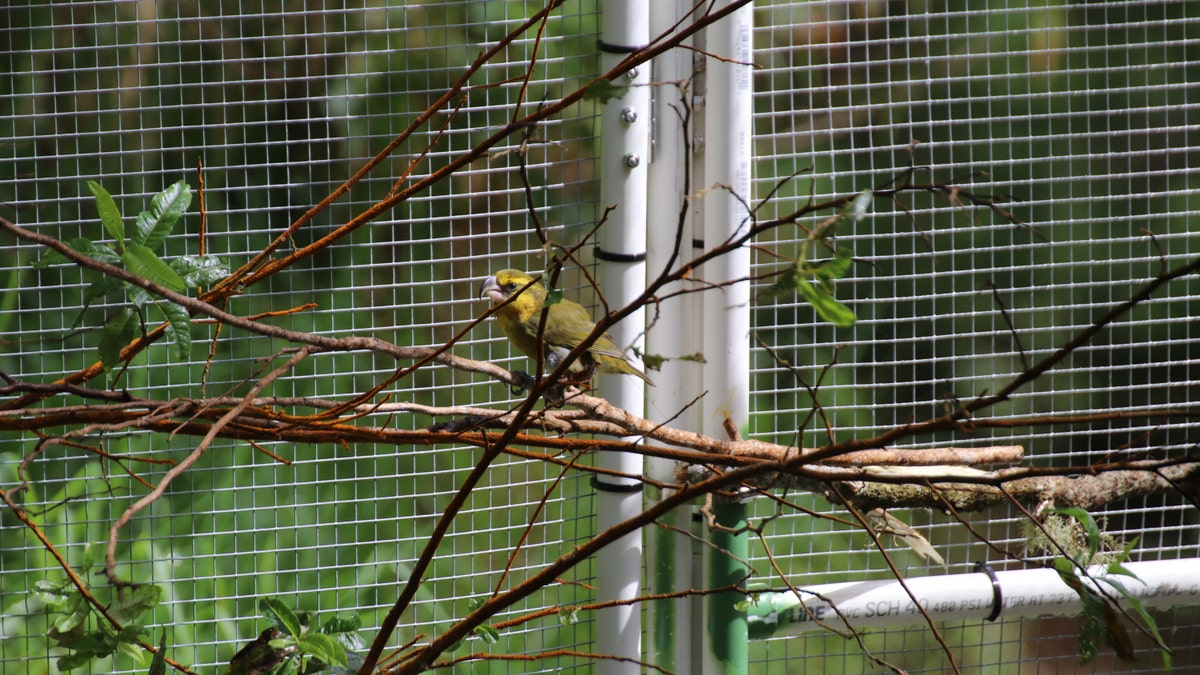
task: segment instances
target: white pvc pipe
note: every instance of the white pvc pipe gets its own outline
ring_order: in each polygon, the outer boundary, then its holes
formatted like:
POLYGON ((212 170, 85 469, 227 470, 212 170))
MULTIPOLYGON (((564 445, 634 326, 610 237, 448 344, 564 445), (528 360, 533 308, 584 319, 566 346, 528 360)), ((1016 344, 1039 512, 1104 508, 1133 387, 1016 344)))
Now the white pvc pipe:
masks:
MULTIPOLYGON (((750 189, 752 87, 750 60, 752 5, 747 5, 706 29, 707 51, 738 63, 707 57, 706 62, 704 157, 704 246, 710 250, 746 231, 750 224, 747 206, 752 200, 750 189)), ((709 434, 723 436, 726 417, 740 427, 748 421, 749 402, 750 248, 744 246, 704 264, 700 277, 708 283, 719 284, 740 281, 703 293, 703 353, 706 363, 704 369, 704 427, 709 434)))
MULTIPOLYGON (((760 638, 769 635, 793 635, 825 629, 820 623, 840 629, 845 627, 834 607, 857 629, 920 624, 926 622, 912 598, 896 580, 828 584, 800 589, 804 607, 792 592, 758 594, 751 610, 751 634, 760 638)), ((939 621, 982 621, 992 615, 997 592, 987 573, 978 573, 905 579, 908 588, 933 619, 939 621)), ((1001 606, 997 619, 1078 614, 1081 608, 1078 594, 1066 586, 1053 569, 1034 569, 996 572, 1001 606)), ((1116 577, 1130 594, 1140 599, 1146 607, 1163 608, 1200 605, 1200 560, 1171 560, 1124 564, 1138 578, 1116 577)), ((1084 583, 1117 599, 1121 596, 1106 584, 1085 579, 1084 583)), ((1102 576, 1105 568, 1098 566, 1088 570, 1092 576, 1102 576)))
MULTIPOLYGON (((684 127, 684 117, 695 93, 692 87, 684 86, 693 76, 693 52, 678 47, 655 58, 652 68, 652 140, 649 175, 647 270, 652 278, 666 271, 670 262, 675 267, 695 256, 693 241, 703 236, 696 233, 687 194, 698 186, 685 183, 685 168, 693 163, 688 140, 697 130, 684 127), (686 214, 682 235, 678 231, 681 213, 686 214)), ((700 388, 700 363, 677 358, 699 352, 700 312, 698 296, 693 294, 664 299, 655 309, 657 319, 646 335, 646 353, 668 357, 661 370, 651 375, 658 385, 648 390, 649 418, 686 430, 702 432, 700 407, 690 405, 700 388)), ((647 531, 646 573, 649 594, 666 594, 696 587, 691 577, 694 541, 679 534, 691 530, 691 508, 685 505, 659 519, 676 529, 652 528, 647 531)), ((692 673, 692 614, 685 600, 646 603, 646 660, 673 673, 692 673)), ((653 0, 650 5, 650 29, 652 37, 665 33, 693 8, 693 0, 653 0)), ((644 470, 652 480, 675 483, 677 461, 647 457, 644 470)), ((660 297, 682 290, 685 284, 678 282, 663 288, 660 297)), ((662 499, 670 493, 653 495, 662 499)))
MULTIPOLYGON (((747 205, 753 203, 750 188, 751 169, 752 95, 751 40, 753 4, 747 4, 704 30, 705 52, 722 58, 705 57, 704 123, 703 130, 704 175, 703 220, 704 246, 711 251, 747 231, 750 225, 747 205)), ((750 249, 744 245, 703 265, 698 276, 706 282, 722 286, 702 293, 703 329, 703 426, 707 434, 725 438, 727 422, 740 430, 749 420, 750 305, 750 249)), ((739 672, 746 668, 744 651, 732 652, 727 648, 746 639, 747 624, 743 613, 718 605, 728 598, 705 603, 704 627, 711 632, 701 642, 703 649, 699 672, 711 675, 739 672)), ((713 558, 724 553, 707 550, 705 579, 709 579, 713 558)))
MULTIPOLYGON (((607 99, 601 113, 601 205, 615 207, 597 234, 600 289, 612 309, 621 309, 641 294, 645 286, 647 170, 650 113, 649 66, 641 66, 614 84, 628 86, 623 95, 607 99)), ((604 608, 596 612, 596 652, 627 660, 599 659, 595 671, 602 675, 636 675, 639 671, 642 631, 639 608, 635 603, 604 608)), ((597 553, 597 595, 600 602, 632 599, 641 595, 642 549, 641 532, 636 530, 597 553)), ((648 8, 643 0, 613 0, 603 3, 601 69, 609 70, 627 55, 620 50, 645 45, 649 39, 648 8)), ((639 480, 599 476, 597 480, 597 527, 600 532, 641 512, 643 503, 639 480)), ((610 402, 639 416, 644 414, 644 383, 629 375, 601 375, 598 388, 610 402)), ((599 466, 638 477, 643 466, 639 454, 602 451, 596 459, 599 466)), ((644 330, 644 311, 638 310, 610 329, 610 334, 621 348, 637 342, 644 330)))

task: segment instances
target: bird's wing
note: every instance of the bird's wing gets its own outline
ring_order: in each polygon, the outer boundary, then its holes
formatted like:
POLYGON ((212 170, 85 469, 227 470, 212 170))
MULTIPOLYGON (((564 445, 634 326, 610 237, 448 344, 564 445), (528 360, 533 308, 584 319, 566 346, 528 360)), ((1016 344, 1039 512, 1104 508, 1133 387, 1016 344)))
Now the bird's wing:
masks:
MULTIPOLYGON (((544 337, 547 344, 573 349, 596 327, 589 312, 577 303, 568 300, 564 300, 551 306, 544 337)), ((594 354, 602 355, 624 360, 625 355, 611 337, 606 332, 594 342, 589 350, 594 354)))
MULTIPOLYGON (((544 333, 545 342, 552 345, 573 349, 589 334, 594 327, 594 323, 586 309, 578 304, 567 300, 563 300, 550 306, 544 333)), ((535 333, 537 328, 538 313, 531 318, 535 323, 532 328, 535 333)))

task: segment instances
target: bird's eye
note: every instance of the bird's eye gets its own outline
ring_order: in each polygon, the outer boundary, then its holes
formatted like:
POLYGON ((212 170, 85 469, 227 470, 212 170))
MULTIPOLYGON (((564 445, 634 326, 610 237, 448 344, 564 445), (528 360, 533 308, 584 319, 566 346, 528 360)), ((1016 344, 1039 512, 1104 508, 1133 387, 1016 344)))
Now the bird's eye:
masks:
POLYGON ((511 292, 517 288, 517 284, 514 282, 509 282, 504 284, 503 288, 507 291, 511 292))

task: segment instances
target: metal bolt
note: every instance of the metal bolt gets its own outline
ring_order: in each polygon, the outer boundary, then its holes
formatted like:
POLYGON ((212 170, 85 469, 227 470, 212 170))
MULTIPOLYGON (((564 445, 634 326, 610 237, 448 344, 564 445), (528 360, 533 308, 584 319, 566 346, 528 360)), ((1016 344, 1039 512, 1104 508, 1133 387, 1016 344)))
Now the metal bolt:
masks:
POLYGON ((625 107, 620 112, 620 120, 626 124, 633 124, 638 119, 637 111, 632 107, 625 107))
POLYGON ((623 162, 626 167, 630 169, 637 168, 640 164, 640 157, 635 153, 628 153, 623 157, 623 162))

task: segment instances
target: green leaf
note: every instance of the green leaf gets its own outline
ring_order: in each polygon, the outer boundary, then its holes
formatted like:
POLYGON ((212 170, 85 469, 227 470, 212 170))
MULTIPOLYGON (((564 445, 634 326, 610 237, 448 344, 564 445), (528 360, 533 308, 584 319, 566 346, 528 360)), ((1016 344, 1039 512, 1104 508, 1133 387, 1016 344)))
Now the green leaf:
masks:
MULTIPOLYGON (((1115 563, 1119 564, 1129 559, 1133 549, 1136 547, 1139 537, 1135 536, 1133 539, 1126 543, 1121 553, 1117 557, 1115 563)), ((1135 575, 1129 574, 1130 577, 1135 575)))
POLYGON ((796 287, 798 292, 814 309, 822 319, 838 327, 848 327, 854 324, 857 319, 856 315, 845 305, 836 299, 830 291, 822 287, 814 285, 805 280, 800 279, 796 287))
POLYGON ((301 637, 302 625, 292 609, 275 597, 264 597, 259 600, 259 609, 263 616, 269 619, 278 630, 297 639, 301 637))
POLYGON ((210 286, 228 276, 230 272, 223 260, 216 256, 182 256, 171 260, 168 264, 183 280, 187 288, 195 288, 201 286, 210 286))
POLYGON ((547 292, 547 296, 544 302, 544 306, 551 306, 557 304, 563 300, 564 294, 564 289, 551 289, 547 292))
POLYGON ((823 239, 835 232, 836 228, 847 223, 854 224, 862 220, 869 210, 875 194, 869 189, 861 192, 858 196, 839 211, 836 223, 825 231, 825 236, 821 237, 823 239))
POLYGON ((96 559, 96 548, 91 543, 87 543, 82 550, 80 558, 78 562, 75 566, 79 569, 85 571, 89 571, 95 563, 96 559))
POLYGON ((136 587, 120 595, 111 605, 109 611, 110 615, 120 623, 126 623, 153 609, 161 600, 164 590, 159 586, 151 584, 136 587))
POLYGON ((191 198, 190 188, 187 183, 181 180, 163 190, 152 198, 150 209, 139 214, 135 224, 135 232, 131 240, 132 245, 156 249, 166 240, 190 204, 191 198))
POLYGON ((576 609, 564 607, 560 607, 558 611, 558 620, 561 625, 566 626, 577 624, 579 620, 578 613, 576 609))
POLYGON ((607 79, 600 79, 591 85, 584 94, 584 100, 594 100, 602 103, 608 101, 609 99, 623 97, 630 89, 630 85, 619 85, 607 79))
POLYGON ((1088 555, 1086 559, 1078 562, 1083 566, 1090 564, 1094 559, 1101 543, 1101 535, 1098 523, 1091 514, 1081 508, 1075 507, 1051 508, 1050 512, 1068 516, 1076 520, 1085 528, 1088 544, 1088 555))
POLYGON ((646 370, 660 371, 663 364, 668 360, 665 356, 658 354, 641 353, 640 355, 643 365, 646 370))
POLYGON ((63 611, 63 616, 59 617, 52 627, 55 632, 65 637, 86 620, 91 612, 91 607, 81 594, 77 594, 72 597, 63 611))
POLYGON ((339 644, 326 634, 317 632, 310 634, 299 642, 300 649, 318 659, 324 663, 333 666, 345 666, 347 662, 346 653, 339 644))
POLYGON ((108 656, 118 649, 118 642, 115 635, 99 630, 93 630, 82 634, 78 639, 65 646, 82 654, 87 654, 100 657, 108 656))
POLYGON ((122 261, 127 270, 156 284, 178 292, 186 292, 186 286, 180 277, 150 249, 144 246, 130 246, 122 256, 122 261))
POLYGON ((56 666, 59 671, 64 672, 70 671, 88 664, 92 658, 92 654, 72 653, 59 658, 56 662, 56 666))
POLYGON ((84 289, 83 298, 85 308, 95 301, 102 299, 112 293, 121 289, 125 286, 125 282, 115 278, 107 276, 102 276, 84 289))
POLYGON ((148 675, 166 675, 166 657, 167 631, 163 630, 157 647, 157 651, 155 652, 148 671, 148 675))
POLYGON ((52 609, 59 611, 65 611, 73 595, 79 595, 74 586, 68 582, 58 583, 43 579, 34 583, 34 595, 52 609))
POLYGON ((832 280, 844 278, 851 268, 853 263, 853 254, 850 248, 842 247, 838 247, 835 253, 835 257, 812 266, 812 272, 813 276, 819 279, 832 280))
POLYGON ((116 653, 126 656, 133 660, 138 667, 144 667, 151 653, 142 648, 141 644, 125 642, 120 642, 117 647, 116 653))
POLYGON ((352 615, 338 616, 327 620, 321 627, 320 632, 326 634, 349 633, 356 632, 361 628, 362 622, 360 616, 351 614, 352 615))
POLYGON ((121 310, 109 320, 101 331, 98 347, 100 359, 106 371, 111 371, 120 361, 120 351, 133 340, 136 334, 137 322, 132 320, 133 313, 127 308, 121 310))
MULTIPOLYGON (((69 248, 81 254, 93 259, 112 264, 119 262, 119 257, 110 246, 103 244, 98 244, 86 238, 74 238, 65 242, 69 248)), ((54 265, 75 263, 57 250, 47 249, 39 259, 30 264, 36 269, 46 269, 54 265)))
POLYGON ((1073 561, 1063 557, 1057 557, 1052 561, 1053 566, 1066 583, 1074 588, 1072 581, 1078 582, 1075 576, 1076 567, 1073 561))
POLYGON ((483 640, 486 644, 494 644, 498 642, 500 637, 500 634, 498 630, 492 626, 488 625, 480 625, 474 629, 474 633, 483 640))
POLYGON ((186 360, 191 354, 192 342, 192 336, 190 324, 191 318, 187 310, 181 306, 174 303, 163 301, 156 305, 169 323, 165 336, 168 343, 174 347, 173 353, 178 360, 186 360))
POLYGON ((125 230, 120 211, 110 194, 100 185, 92 180, 86 183, 96 199, 98 213, 105 229, 114 240, 118 251, 124 249, 125 230))

